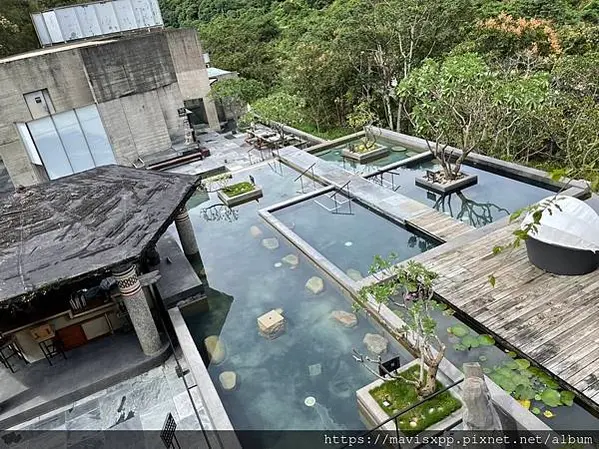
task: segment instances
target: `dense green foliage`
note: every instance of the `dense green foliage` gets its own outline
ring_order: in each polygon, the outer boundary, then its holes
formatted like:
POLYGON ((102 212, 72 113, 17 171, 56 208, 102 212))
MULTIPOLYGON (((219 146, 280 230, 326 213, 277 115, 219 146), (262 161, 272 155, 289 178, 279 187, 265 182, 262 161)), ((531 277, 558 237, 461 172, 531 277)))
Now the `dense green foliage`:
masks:
MULTIPOLYGON (((460 146, 476 145, 476 150, 498 157, 548 168, 577 169, 580 176, 596 177, 599 142, 594 126, 598 118, 599 0, 159 0, 168 26, 196 28, 215 67, 238 72, 245 80, 252 80, 250 102, 257 102, 256 109, 274 111, 290 100, 300 108, 291 114, 296 125, 323 135, 340 135, 340 130, 356 128, 351 116, 357 111, 372 114, 374 124, 460 146), (463 125, 472 119, 469 129, 463 125)), ((0 56, 35 48, 36 40, 27 14, 33 10, 76 0, 3 0, 0 4, 0 56)))
POLYGON ((238 196, 245 193, 253 191, 255 188, 255 186, 249 182, 244 181, 231 185, 222 188, 223 193, 224 193, 230 198, 238 196))
MULTIPOLYGON (((400 430, 406 435, 414 435, 441 421, 462 407, 462 403, 447 391, 402 415, 398 421, 400 430)), ((420 400, 415 387, 403 379, 416 380, 419 374, 419 366, 414 366, 401 374, 399 379, 388 381, 370 391, 371 395, 381 407, 390 417, 420 400), (384 405, 385 400, 390 405, 384 405)), ((441 382, 437 382, 437 389, 442 388, 441 382)))

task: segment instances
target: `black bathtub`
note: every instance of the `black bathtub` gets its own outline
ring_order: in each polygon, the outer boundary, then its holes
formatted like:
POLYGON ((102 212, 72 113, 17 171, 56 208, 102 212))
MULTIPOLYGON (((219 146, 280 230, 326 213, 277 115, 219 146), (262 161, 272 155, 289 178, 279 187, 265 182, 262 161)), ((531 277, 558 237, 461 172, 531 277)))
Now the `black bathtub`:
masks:
POLYGON ((526 245, 528 257, 531 263, 539 268, 554 274, 563 275, 581 275, 589 273, 595 270, 599 265, 599 255, 589 250, 583 250, 545 243, 530 236, 526 240, 526 245))

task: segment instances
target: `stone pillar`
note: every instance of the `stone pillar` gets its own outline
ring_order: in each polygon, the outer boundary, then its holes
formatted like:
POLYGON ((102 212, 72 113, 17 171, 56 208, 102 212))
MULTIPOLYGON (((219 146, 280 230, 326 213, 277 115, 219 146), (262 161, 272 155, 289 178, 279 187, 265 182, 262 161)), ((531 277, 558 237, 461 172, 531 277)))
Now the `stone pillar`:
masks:
POLYGON ((193 226, 190 219, 187 211, 185 207, 183 207, 175 218, 175 223, 181 243, 184 252, 188 259, 198 258, 199 254, 199 251, 193 226))
POLYGON ((143 351, 146 355, 150 355, 154 354, 160 350, 162 345, 159 335, 144 293, 136 273, 135 265, 127 265, 113 269, 113 274, 116 280, 119 289, 143 351))

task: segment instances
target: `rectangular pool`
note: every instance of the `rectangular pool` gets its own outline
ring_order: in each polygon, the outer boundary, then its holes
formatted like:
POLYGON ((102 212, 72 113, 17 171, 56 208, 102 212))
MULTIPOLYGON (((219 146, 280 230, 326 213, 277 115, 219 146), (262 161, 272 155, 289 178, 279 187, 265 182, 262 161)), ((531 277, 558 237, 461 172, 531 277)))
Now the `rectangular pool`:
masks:
POLYGON ((347 197, 340 193, 336 194, 337 204, 334 200, 332 192, 274 211, 273 215, 354 280, 367 276, 375 255, 386 256, 393 252, 397 254, 401 260, 406 260, 432 248, 438 244, 436 241, 411 231, 383 217, 377 213, 354 201, 350 203, 347 197))
POLYGON ((421 162, 406 166, 400 166, 382 174, 369 177, 370 181, 375 182, 413 199, 475 227, 482 227, 512 213, 521 208, 532 204, 551 195, 555 191, 514 179, 469 165, 463 165, 462 173, 478 175, 478 183, 454 193, 445 196, 437 194, 415 185, 415 178, 424 177, 426 170, 440 170, 440 165, 433 160, 425 162, 421 162))

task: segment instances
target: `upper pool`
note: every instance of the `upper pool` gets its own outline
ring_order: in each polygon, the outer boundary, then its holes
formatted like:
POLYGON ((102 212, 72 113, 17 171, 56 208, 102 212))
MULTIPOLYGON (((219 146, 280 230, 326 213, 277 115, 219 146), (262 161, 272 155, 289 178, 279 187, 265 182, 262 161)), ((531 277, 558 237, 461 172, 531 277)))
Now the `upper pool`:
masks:
POLYGON ((407 148, 395 142, 389 140, 378 138, 377 143, 382 145, 390 150, 389 154, 385 157, 364 163, 360 163, 354 160, 346 158, 342 155, 342 151, 349 144, 344 144, 339 146, 318 151, 313 155, 322 159, 336 164, 346 170, 356 174, 369 174, 383 167, 415 155, 419 152, 407 148))
POLYGON ((231 212, 220 206, 215 194, 194 198, 196 206, 190 210, 204 266, 197 268, 207 283, 209 310, 202 312, 183 311, 186 322, 201 353, 204 339, 211 335, 218 335, 226 348, 226 357, 222 363, 209 365, 208 369, 234 427, 239 430, 290 430, 297 429, 358 430, 364 428, 359 416, 354 392, 374 379, 352 356, 352 349, 367 352, 363 339, 368 334, 378 334, 387 339, 388 349, 383 358, 399 355, 403 362, 413 359, 409 353, 365 315, 358 312, 356 327, 346 328, 330 316, 333 311, 352 312, 352 303, 305 258, 274 231, 258 216, 258 210, 296 195, 300 185, 292 181, 298 174, 284 165, 278 174, 266 165, 236 174, 234 181, 246 180, 250 173, 265 194, 259 203, 253 202, 237 207, 231 212), (268 311, 280 308, 286 321, 285 333, 273 340, 266 339, 258 333, 257 318, 268 311), (234 371, 237 376, 236 389, 225 392, 218 377, 225 371, 234 371), (315 294, 307 290, 306 281, 315 276, 323 279, 323 292, 315 294), (316 399, 313 406, 304 404, 308 397, 316 399))
POLYGON ((394 223, 356 202, 351 202, 341 193, 329 193, 280 209, 273 213, 276 217, 300 237, 338 267, 355 280, 367 275, 375 255, 386 255, 393 250, 401 260, 406 260, 436 246, 438 242, 411 231, 394 223))
POLYGON ((369 178, 373 182, 377 182, 402 194, 475 227, 482 227, 516 211, 521 208, 532 204, 552 194, 552 190, 523 182, 469 165, 463 165, 462 173, 478 175, 478 183, 462 190, 445 196, 437 194, 415 185, 415 178, 425 176, 426 170, 438 170, 442 167, 436 162, 429 161, 399 167, 369 178))

